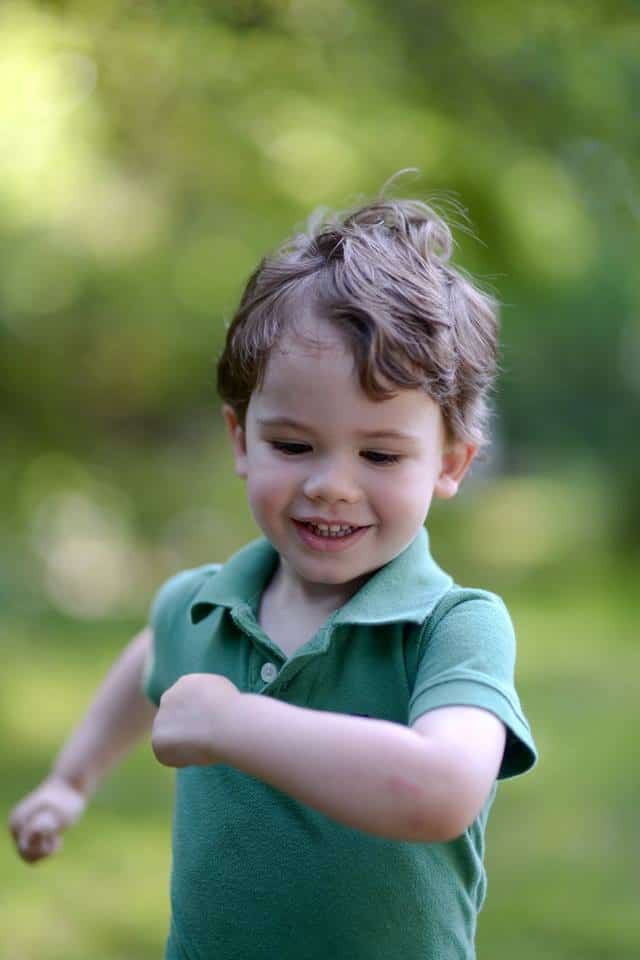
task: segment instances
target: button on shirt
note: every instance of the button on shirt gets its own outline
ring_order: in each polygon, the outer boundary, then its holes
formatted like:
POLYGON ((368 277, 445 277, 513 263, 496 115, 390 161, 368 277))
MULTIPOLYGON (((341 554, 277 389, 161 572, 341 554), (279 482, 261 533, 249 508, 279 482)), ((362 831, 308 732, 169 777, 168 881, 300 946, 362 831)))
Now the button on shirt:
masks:
MULTIPOLYGON (((165 959, 278 960, 473 960, 476 917, 485 897, 484 830, 496 787, 476 820, 461 836, 447 843, 414 843, 374 836, 340 824, 259 780, 224 764, 177 769, 171 885, 171 925, 165 959)), ((256 619, 261 596, 279 561, 269 541, 260 538, 239 551, 223 566, 211 564, 177 574, 161 587, 152 605, 153 653, 145 671, 144 690, 154 703, 185 672, 210 672, 226 675, 241 689, 309 708, 372 717, 409 726, 427 710, 454 704, 476 706, 493 712, 507 727, 507 739, 499 779, 525 773, 536 761, 536 749, 514 685, 515 642, 510 617, 500 597, 487 591, 459 587, 431 558, 427 532, 423 528, 402 554, 380 569, 289 658, 264 632, 256 619)))
POLYGON ((276 677, 278 673, 278 669, 274 663, 268 662, 262 666, 260 675, 262 679, 265 683, 269 683, 276 677))

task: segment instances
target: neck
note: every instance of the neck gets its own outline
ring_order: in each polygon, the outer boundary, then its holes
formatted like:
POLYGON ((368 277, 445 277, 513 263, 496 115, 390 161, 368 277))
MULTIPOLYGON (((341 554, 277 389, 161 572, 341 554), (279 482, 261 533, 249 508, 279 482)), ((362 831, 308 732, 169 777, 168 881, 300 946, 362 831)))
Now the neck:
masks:
POLYGON ((312 607, 316 610, 328 616, 347 602, 370 577, 371 573, 367 574, 345 583, 332 584, 306 581, 291 573, 287 566, 280 560, 269 586, 284 609, 299 607, 312 607))

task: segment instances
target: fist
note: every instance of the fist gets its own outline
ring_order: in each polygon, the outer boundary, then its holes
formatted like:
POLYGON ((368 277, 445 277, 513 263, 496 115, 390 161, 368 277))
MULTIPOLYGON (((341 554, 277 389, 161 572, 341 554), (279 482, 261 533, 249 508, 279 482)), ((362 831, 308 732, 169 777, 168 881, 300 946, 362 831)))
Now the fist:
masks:
POLYGON ((9 828, 19 854, 25 861, 31 863, 42 859, 56 852, 62 845, 61 833, 76 822, 85 809, 87 800, 82 793, 60 778, 51 776, 17 805, 9 816, 9 828))
POLYGON ((237 698, 241 695, 235 685, 226 677, 216 674, 194 673, 183 676, 162 695, 153 726, 151 741, 154 754, 161 764, 174 767, 183 767, 193 765, 208 765, 223 762, 225 722, 237 698))

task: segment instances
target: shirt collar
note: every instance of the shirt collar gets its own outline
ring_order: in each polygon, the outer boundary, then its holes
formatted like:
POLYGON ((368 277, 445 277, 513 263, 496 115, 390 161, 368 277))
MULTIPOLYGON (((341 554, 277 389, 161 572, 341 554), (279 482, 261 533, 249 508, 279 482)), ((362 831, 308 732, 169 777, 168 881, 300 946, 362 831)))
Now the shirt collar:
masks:
MULTIPOLYGON (((441 569, 431 556, 427 530, 422 526, 412 542, 395 558, 376 572, 332 617, 333 623, 380 624, 400 621, 423 622, 440 598, 453 584, 452 578, 441 569)), ((248 544, 231 557, 213 576, 207 579, 192 601, 190 609, 192 623, 197 623, 206 617, 216 606, 233 607, 249 603, 260 594, 270 579, 278 559, 278 553, 267 539, 261 538, 248 544)))

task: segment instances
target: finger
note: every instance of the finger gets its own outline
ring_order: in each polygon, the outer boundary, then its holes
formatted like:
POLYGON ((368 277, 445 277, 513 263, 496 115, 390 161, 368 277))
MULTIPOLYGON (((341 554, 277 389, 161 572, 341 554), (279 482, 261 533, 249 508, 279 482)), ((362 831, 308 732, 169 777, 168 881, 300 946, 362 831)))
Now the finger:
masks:
POLYGON ((40 790, 25 797, 14 809, 9 816, 9 827, 15 838, 23 827, 39 810, 43 808, 43 802, 40 790))
POLYGON ((61 846, 63 842, 61 837, 57 836, 54 836, 43 839, 38 848, 37 848, 41 858, 42 857, 49 856, 56 852, 61 846))
POLYGON ((34 838, 51 836, 59 831, 62 826, 62 821, 60 815, 49 806, 40 810, 29 820, 25 828, 29 835, 34 838))
POLYGON ((19 831, 16 841, 20 854, 28 860, 40 855, 41 848, 47 850, 55 841, 60 828, 58 819, 54 818, 50 812, 43 811, 37 815, 19 831))
POLYGON ((27 862, 34 862, 56 852, 62 845, 63 841, 59 836, 53 835, 42 837, 32 837, 22 836, 18 844, 20 856, 27 862))
POLYGON ((33 862, 42 856, 42 849, 39 843, 33 842, 33 843, 27 838, 21 838, 18 842, 18 851, 22 859, 28 862, 33 862))
POLYGON ((11 832, 16 839, 19 832, 22 826, 29 814, 29 808, 30 804, 25 800, 18 804, 12 811, 8 820, 8 825, 11 832))

